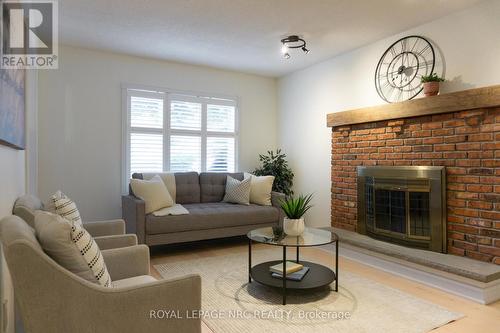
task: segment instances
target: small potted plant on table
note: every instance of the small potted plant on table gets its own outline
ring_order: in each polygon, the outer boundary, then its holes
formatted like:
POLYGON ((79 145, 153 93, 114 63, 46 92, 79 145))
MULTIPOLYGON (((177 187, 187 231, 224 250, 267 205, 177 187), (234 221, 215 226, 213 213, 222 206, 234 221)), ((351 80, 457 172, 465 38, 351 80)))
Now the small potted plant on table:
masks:
POLYGON ((283 228, 285 233, 290 236, 300 236, 304 231, 305 227, 303 215, 313 206, 309 204, 312 198, 312 194, 307 195, 301 195, 297 198, 288 198, 282 202, 281 206, 286 216, 283 223, 283 228))
POLYGON ((422 81, 424 88, 423 86, 425 96, 434 96, 438 94, 439 93, 440 83, 444 81, 444 78, 439 77, 436 73, 432 73, 432 74, 426 76, 422 76, 421 79, 421 83, 422 81))

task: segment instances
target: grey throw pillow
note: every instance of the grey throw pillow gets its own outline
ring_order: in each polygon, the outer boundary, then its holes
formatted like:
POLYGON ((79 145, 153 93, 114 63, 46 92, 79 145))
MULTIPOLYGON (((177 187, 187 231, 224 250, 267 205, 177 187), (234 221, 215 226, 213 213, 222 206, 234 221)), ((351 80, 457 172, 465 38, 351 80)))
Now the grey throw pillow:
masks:
POLYGON ((56 214, 42 211, 36 211, 35 216, 35 227, 36 235, 44 251, 55 261, 63 267, 86 280, 99 284, 105 287, 112 287, 112 282, 100 250, 95 242, 88 232, 76 222, 70 221, 56 214))
POLYGON ((240 181, 231 177, 232 176, 227 176, 225 192, 225 195, 223 199, 223 202, 235 203, 240 204, 249 205, 251 184, 251 179, 249 178, 240 181))

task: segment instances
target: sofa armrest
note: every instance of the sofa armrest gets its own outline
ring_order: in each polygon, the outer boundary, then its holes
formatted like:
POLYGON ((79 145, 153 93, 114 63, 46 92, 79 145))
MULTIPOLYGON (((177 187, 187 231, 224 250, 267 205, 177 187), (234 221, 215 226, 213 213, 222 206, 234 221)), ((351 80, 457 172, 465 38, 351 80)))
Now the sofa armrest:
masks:
POLYGON ((137 245, 137 236, 134 234, 127 234, 123 235, 117 235, 105 236, 95 237, 94 239, 97 244, 101 250, 117 248, 132 246, 137 245))
POLYGON ((149 248, 145 245, 136 245, 134 246, 103 250, 102 254, 112 280, 118 280, 141 275, 149 275, 150 271, 150 259, 149 248))
POLYGON ((106 308, 105 313, 114 314, 107 316, 99 316, 108 332, 141 332, 162 333, 166 332, 201 333, 201 320, 199 314, 201 307, 201 278, 197 275, 188 275, 180 278, 169 280, 162 280, 135 286, 120 288, 109 288, 103 291, 99 301, 99 312, 106 308), (178 313, 183 318, 165 318, 165 311, 178 313))
POLYGON ((283 193, 272 191, 271 194, 271 198, 272 206, 279 208, 281 208, 281 202, 286 199, 286 195, 283 193))
POLYGON ((142 200, 132 195, 122 196, 122 216, 125 221, 127 233, 134 233, 137 235, 138 241, 141 244, 145 243, 145 202, 142 200))
POLYGON ((121 235, 125 234, 125 222, 121 219, 116 219, 112 220, 101 221, 91 222, 84 222, 84 228, 94 237, 115 235, 121 235))
POLYGON ((283 225, 283 221, 285 216, 283 209, 281 207, 281 203, 286 199, 286 195, 282 193, 273 191, 271 193, 271 198, 272 206, 276 207, 279 211, 279 222, 281 226, 283 225))

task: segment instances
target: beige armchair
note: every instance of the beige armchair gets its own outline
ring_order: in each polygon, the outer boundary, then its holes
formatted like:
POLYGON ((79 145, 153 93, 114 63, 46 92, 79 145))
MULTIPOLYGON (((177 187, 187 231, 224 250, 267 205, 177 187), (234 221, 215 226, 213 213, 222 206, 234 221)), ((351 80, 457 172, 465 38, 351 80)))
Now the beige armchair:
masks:
MULTIPOLYGON (((115 220, 110 220, 95 222, 84 222, 84 227, 93 237, 101 250, 137 245, 137 236, 134 234, 125 234, 125 222, 121 219, 113 219, 115 220)), ((23 195, 16 200, 13 209, 13 214, 20 217, 33 228, 34 226, 34 212, 37 210, 43 210, 44 208, 43 204, 40 199, 32 195, 23 195)))
POLYGON ((166 332, 201 332, 200 318, 186 318, 186 314, 192 314, 201 309, 201 278, 195 274, 172 280, 157 280, 149 275, 149 248, 144 245, 138 245, 101 251, 113 281, 114 288, 106 288, 83 279, 65 269, 45 254, 37 240, 34 230, 18 216, 10 216, 0 220, 0 237, 14 286, 14 291, 26 333, 66 332, 79 333, 166 332), (153 310, 173 310, 185 317, 182 319, 157 319, 150 315, 153 310))

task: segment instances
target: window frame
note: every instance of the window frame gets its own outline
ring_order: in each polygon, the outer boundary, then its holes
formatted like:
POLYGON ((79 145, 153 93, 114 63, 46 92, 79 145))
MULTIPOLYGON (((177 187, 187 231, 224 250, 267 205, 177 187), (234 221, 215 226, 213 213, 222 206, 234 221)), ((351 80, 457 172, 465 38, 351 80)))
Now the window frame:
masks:
POLYGON ((151 133, 163 135, 163 172, 170 169, 170 137, 173 135, 181 135, 201 137, 201 172, 206 172, 207 162, 207 141, 208 137, 225 137, 234 138, 234 171, 238 171, 239 161, 239 107, 240 103, 238 97, 223 95, 175 90, 141 85, 122 84, 122 186, 122 190, 123 194, 127 194, 130 174, 131 162, 130 150, 131 142, 131 133, 151 133), (131 96, 151 98, 163 99, 163 128, 131 127, 131 96), (171 104, 172 100, 201 103, 201 130, 194 130, 174 129, 170 128, 171 104), (234 121, 234 132, 207 131, 207 104, 234 106, 235 110, 234 121))

